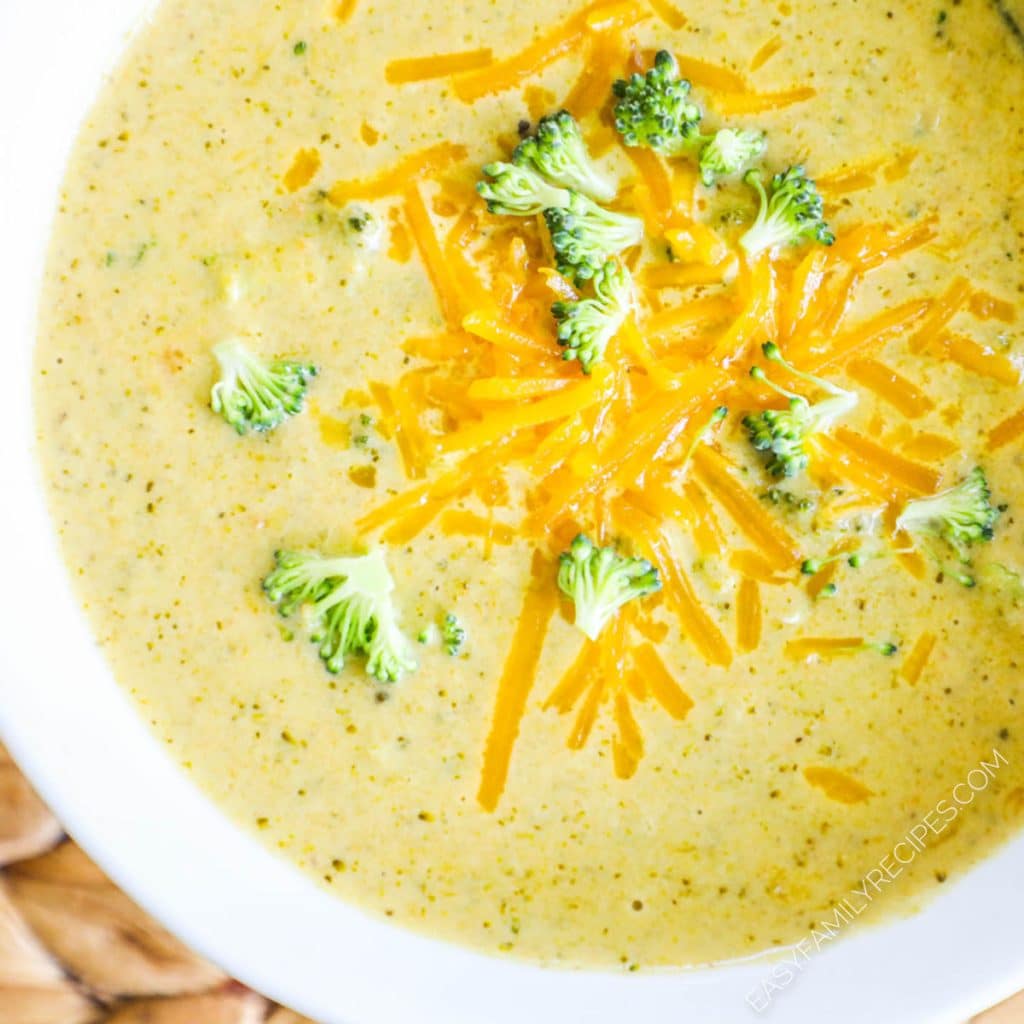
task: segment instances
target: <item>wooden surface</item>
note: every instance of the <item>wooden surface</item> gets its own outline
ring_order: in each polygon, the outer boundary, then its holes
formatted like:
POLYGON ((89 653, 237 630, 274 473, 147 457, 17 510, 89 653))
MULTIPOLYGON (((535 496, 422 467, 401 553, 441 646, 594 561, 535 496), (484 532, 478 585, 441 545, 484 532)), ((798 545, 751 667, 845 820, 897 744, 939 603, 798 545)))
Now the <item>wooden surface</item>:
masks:
MULTIPOLYGON (((222 973, 190 952, 114 887, 71 841, 65 838, 60 827, 0 746, 0 1024, 245 1024, 314 1024, 226 978, 222 973)), ((1024 1024, 1024 993, 974 1020, 971 1024, 1024 1024)))

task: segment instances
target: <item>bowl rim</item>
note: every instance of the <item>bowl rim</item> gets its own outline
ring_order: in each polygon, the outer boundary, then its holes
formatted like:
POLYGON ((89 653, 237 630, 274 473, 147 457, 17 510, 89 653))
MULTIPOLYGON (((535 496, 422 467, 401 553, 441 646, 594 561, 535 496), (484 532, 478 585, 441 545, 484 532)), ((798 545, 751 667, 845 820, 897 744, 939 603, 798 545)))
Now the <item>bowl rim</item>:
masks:
MULTIPOLYGON (((70 146, 105 74, 134 28, 144 22, 153 0, 52 0, 38 4, 9 3, 0 8, 0 122, 10 143, 0 148, 0 183, 10 200, 0 206, 0 267, 17 393, 0 405, 0 461, 7 481, 0 522, 9 544, 8 578, 20 586, 0 588, 0 734, 34 785, 89 855, 131 896, 188 944, 254 988, 326 1024, 405 1024, 412 1019, 447 1024, 560 1020, 610 1024, 628 1014, 653 1024, 689 1017, 704 1022, 733 1022, 758 1016, 746 999, 770 974, 760 960, 710 969, 637 974, 561 971, 493 958, 408 932, 337 900, 226 819, 171 761, 107 669, 63 569, 36 462, 31 387, 38 293, 56 199, 70 146), (38 47, 19 45, 25 39, 46 40, 46 74, 40 76, 38 47), (52 638, 52 621, 61 621, 59 640, 52 638)), ((1024 987, 1024 951, 1015 925, 1024 914, 1024 887, 1015 884, 1024 856, 1023 836, 977 867, 917 916, 856 932, 814 957, 770 1007, 779 1018, 794 1022, 885 1020, 958 1022, 1024 987)))

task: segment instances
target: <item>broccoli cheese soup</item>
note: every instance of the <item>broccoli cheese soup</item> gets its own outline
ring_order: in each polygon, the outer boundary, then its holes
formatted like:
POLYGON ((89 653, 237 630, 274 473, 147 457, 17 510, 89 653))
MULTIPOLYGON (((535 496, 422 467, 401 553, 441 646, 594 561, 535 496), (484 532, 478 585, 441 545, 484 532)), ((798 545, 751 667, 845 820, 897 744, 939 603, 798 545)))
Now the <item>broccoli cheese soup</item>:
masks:
POLYGON ((67 565, 110 666, 174 759, 235 821, 341 898, 417 931, 500 955, 575 966, 675 967, 738 957, 795 943, 844 905, 851 921, 910 912, 1016 831, 1024 810, 1024 519, 1024 388, 1024 51, 1010 11, 988 3, 622 0, 428 4, 165 0, 115 72, 81 132, 60 198, 43 299, 36 382, 39 447, 67 565))

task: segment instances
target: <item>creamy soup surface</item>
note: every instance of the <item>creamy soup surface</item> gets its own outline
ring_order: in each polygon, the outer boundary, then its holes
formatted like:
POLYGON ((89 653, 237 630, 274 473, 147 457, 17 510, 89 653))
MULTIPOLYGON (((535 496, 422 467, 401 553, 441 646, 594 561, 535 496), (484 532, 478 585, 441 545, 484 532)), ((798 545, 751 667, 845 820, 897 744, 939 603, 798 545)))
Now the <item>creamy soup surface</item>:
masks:
MULTIPOLYGON (((82 131, 61 196, 42 307, 36 391, 40 451, 66 559, 99 642, 119 679, 182 768, 233 818, 340 897, 420 931, 505 956, 585 966, 678 966, 741 956, 795 942, 834 911, 922 820, 936 824, 858 918, 910 911, 1017 830, 1024 807, 1021 599, 1010 572, 1024 570, 1021 371, 1024 353, 1024 51, 992 3, 699 1, 597 7, 588 21, 577 0, 299 3, 165 0, 113 76, 82 131), (623 148, 610 125, 610 82, 648 64, 655 49, 676 53, 710 124, 767 130, 769 174, 800 162, 819 183, 837 246, 782 248, 773 255, 776 309, 744 337, 724 425, 656 454, 677 469, 656 491, 646 464, 599 495, 610 508, 628 490, 676 564, 659 594, 632 603, 626 645, 655 654, 672 680, 658 698, 651 660, 627 659, 579 692, 550 699, 585 642, 554 586, 557 554, 579 529, 648 556, 629 514, 582 501, 557 522, 538 524, 531 464, 558 424, 523 426, 527 452, 485 455, 472 480, 416 531, 360 524, 386 501, 442 476, 478 447, 413 458, 408 448, 477 422, 459 410, 452 365, 486 352, 488 378, 549 375, 586 383, 577 364, 559 360, 542 267, 550 266, 541 223, 489 215, 472 191, 483 163, 508 159, 520 125, 567 106, 577 113, 599 166, 620 185, 615 207, 645 217, 646 242, 625 257, 641 283, 636 317, 641 343, 668 374, 682 373, 703 327, 673 335, 668 313, 723 294, 741 314, 756 273, 667 254, 664 182, 679 226, 690 218, 715 230, 731 249, 757 209, 754 192, 735 179, 716 190, 695 185, 693 158, 658 161, 623 148), (260 588, 279 547, 348 554, 383 545, 418 669, 391 685, 370 679, 359 656, 329 675, 297 618, 281 619, 260 588), (830 260, 820 324, 803 355, 848 342, 840 358, 802 362, 860 399, 812 452, 808 473, 774 480, 740 424, 744 412, 773 404, 745 375, 770 334, 792 334, 794 281, 816 247, 830 260), (264 357, 293 356, 318 365, 305 410, 271 432, 239 436, 210 409, 214 345, 236 336, 264 357), (980 464, 1002 509, 991 540, 970 547, 975 588, 961 585, 924 547, 890 529, 901 502, 953 486, 980 464), (553 351, 521 362, 459 327, 469 303, 484 301, 553 351), (855 267, 851 235, 883 224, 907 249, 855 267), (468 633, 458 657, 416 634, 454 611, 468 633), (996 765, 950 820, 934 811, 982 760, 996 765), (427 68, 390 62, 463 53, 470 71, 412 82, 427 68), (810 578, 799 563, 843 547, 870 552, 859 569, 837 562, 810 578), (507 83, 508 63, 537 40, 534 66, 507 83), (438 300, 437 265, 447 266, 457 314, 438 300), (691 283, 658 288, 653 281, 690 265, 691 283), (425 258, 419 210, 442 248, 425 258), (863 649, 815 646, 819 639, 861 638, 863 649), (375 236, 362 238, 350 222, 368 213, 375 236), (501 308, 517 272, 531 281, 501 308), (434 167, 414 158, 434 146, 434 167)), ((638 401, 611 431, 666 400, 641 352, 630 366, 638 401)), ((508 436, 540 392, 486 407, 508 436)), ((599 473, 606 457, 598 430, 565 472, 599 473)))

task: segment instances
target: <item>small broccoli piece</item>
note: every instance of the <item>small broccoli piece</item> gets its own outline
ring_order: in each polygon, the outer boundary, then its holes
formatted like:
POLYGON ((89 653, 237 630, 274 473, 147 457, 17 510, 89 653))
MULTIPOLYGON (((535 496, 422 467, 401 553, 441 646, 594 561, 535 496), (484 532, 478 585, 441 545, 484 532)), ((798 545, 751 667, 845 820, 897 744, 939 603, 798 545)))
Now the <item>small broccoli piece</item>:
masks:
POLYGON ((495 162, 483 167, 483 173, 492 180, 477 182, 477 191, 487 203, 488 211, 493 214, 517 216, 532 216, 550 209, 568 206, 570 199, 570 191, 553 185, 529 166, 522 166, 512 163, 495 162))
POLYGON ((374 212, 361 205, 354 204, 347 207, 342 213, 342 226, 348 243, 356 249, 375 252, 381 249, 385 240, 386 232, 384 223, 374 212))
POLYGON ((629 601, 658 591, 661 587, 658 570, 645 559, 623 557, 612 547, 599 548, 584 535, 579 534, 560 558, 557 582, 559 587, 575 604, 575 625, 592 640, 596 640, 606 624, 619 609, 629 601))
POLYGON ((755 366, 750 371, 751 377, 769 387, 788 400, 788 407, 782 410, 767 410, 744 417, 743 424, 755 449, 770 454, 766 469, 775 477, 793 477, 803 472, 809 462, 804 443, 813 434, 827 430, 835 420, 850 412, 858 403, 858 395, 841 388, 813 375, 798 371, 782 357, 777 345, 769 341, 762 348, 765 358, 782 366, 793 375, 814 385, 827 393, 830 397, 813 404, 803 397, 787 390, 770 381, 762 368, 755 366))
POLYGON ((578 124, 566 110, 540 119, 535 135, 525 138, 516 148, 513 154, 513 163, 521 168, 533 168, 553 183, 603 201, 611 200, 616 194, 616 187, 598 172, 587 149, 578 124))
POLYGON ((831 246, 836 238, 823 219, 823 203, 814 182, 807 178, 802 167, 797 165, 775 175, 770 182, 770 198, 761 180, 761 172, 757 169, 747 172, 743 180, 756 189, 760 198, 760 208, 756 219, 740 240, 741 245, 751 258, 778 245, 797 244, 805 239, 831 246))
POLYGON ((859 552, 842 552, 825 557, 805 559, 801 564, 801 572, 805 575, 815 575, 823 570, 826 566, 842 560, 851 568, 861 568, 868 558, 883 557, 879 554, 869 555, 859 552))
POLYGON ((557 269, 562 275, 575 280, 578 285, 595 276, 611 256, 640 243, 643 237, 643 223, 639 218, 605 210, 578 192, 572 192, 566 208, 548 208, 544 213, 557 259, 557 269))
POLYGON ((557 340, 564 348, 563 357, 567 360, 578 359, 584 374, 590 374, 594 365, 602 360, 607 344, 618 331, 633 306, 632 280, 628 271, 619 263, 610 260, 594 275, 594 297, 570 302, 556 302, 552 307, 552 313, 558 323, 557 340))
POLYGON ((366 672, 382 682, 396 682, 403 674, 416 668, 407 640, 399 628, 392 598, 394 584, 381 550, 354 557, 326 557, 318 553, 281 550, 275 553, 275 567, 263 581, 263 591, 285 618, 303 607, 307 607, 311 622, 310 639, 318 645, 319 654, 329 672, 338 673, 350 653, 366 655, 366 672))
POLYGON ((764 132, 723 128, 708 139, 700 152, 699 165, 702 184, 708 187, 712 186, 719 178, 732 176, 739 173, 764 154, 767 144, 764 132))
POLYGON ((644 74, 635 73, 627 80, 617 80, 613 86, 613 92, 618 101, 614 110, 615 127, 627 146, 645 146, 667 156, 674 156, 690 150, 701 141, 699 129, 702 114, 699 107, 690 100, 690 82, 679 78, 678 62, 670 52, 661 51, 656 54, 653 67, 644 74))
MULTIPOLYGON (((968 549, 977 542, 991 540, 1000 511, 992 506, 990 489, 982 467, 975 467, 958 485, 932 496, 909 501, 897 519, 896 528, 918 538, 944 540, 956 553, 962 565, 970 563, 968 549)), ((965 586, 975 586, 974 577, 954 571, 953 575, 965 586)))
POLYGON ((441 625, 441 637, 445 652, 451 656, 458 656, 466 639, 466 631, 457 618, 453 613, 446 613, 441 625))
POLYGON ((894 657, 898 652, 899 648, 897 644, 892 642, 869 642, 862 644, 862 650, 872 650, 886 657, 894 657))
POLYGON ((211 388, 210 407, 242 436, 249 431, 268 431, 277 427, 286 419, 297 414, 302 410, 309 381, 318 373, 313 364, 287 360, 277 360, 267 363, 249 351, 240 339, 230 339, 218 344, 212 351, 220 367, 220 378, 211 388))

